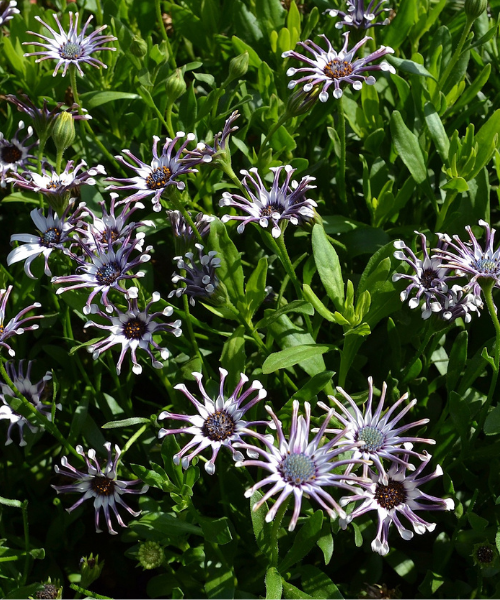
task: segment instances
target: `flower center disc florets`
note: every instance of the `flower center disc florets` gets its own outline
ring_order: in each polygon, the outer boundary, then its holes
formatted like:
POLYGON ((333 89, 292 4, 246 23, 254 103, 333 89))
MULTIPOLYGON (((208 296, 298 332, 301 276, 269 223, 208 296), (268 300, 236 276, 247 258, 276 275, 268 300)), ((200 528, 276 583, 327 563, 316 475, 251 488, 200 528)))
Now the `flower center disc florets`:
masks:
POLYGON ((380 430, 375 427, 365 426, 360 429, 357 433, 356 437, 356 441, 361 441, 366 444, 361 448, 362 451, 373 452, 377 452, 382 446, 385 439, 384 434, 380 430))
POLYGON ((141 339, 146 331, 146 323, 136 318, 128 321, 125 324, 123 329, 125 337, 128 339, 141 339))
POLYGON ((113 495, 115 485, 114 481, 104 476, 95 476, 91 481, 91 486, 92 490, 96 492, 96 494, 103 496, 109 496, 113 495))
POLYGON ((495 261, 489 258, 484 258, 484 257, 476 260, 474 265, 477 270, 483 273, 488 274, 496 274, 499 272, 500 268, 498 261, 495 261))
POLYGON ((0 336, 3 335, 4 331, 4 329, 5 329, 3 325, 0 325, 0 336))
POLYGON ((21 159, 23 155, 22 151, 18 147, 13 144, 5 146, 1 149, 1 159, 3 163, 11 164, 15 163, 21 159))
POLYGON ((315 477, 316 468, 314 462, 310 457, 303 453, 291 453, 284 458, 278 468, 282 476, 285 481, 296 485, 300 485, 307 482, 315 477))
POLYGON ((279 213, 280 215, 284 212, 285 208, 282 205, 278 204, 270 204, 265 207, 261 209, 261 217, 271 217, 273 213, 279 213))
POLYGON ((167 185, 172 175, 172 171, 168 167, 164 166, 154 170, 147 176, 146 180, 146 184, 149 189, 159 189, 167 185))
POLYGON ((406 491, 402 482, 390 480, 389 481, 388 485, 378 484, 375 493, 375 499, 381 507, 389 511, 394 508, 405 502, 407 497, 406 491))
POLYGON ((347 77, 353 73, 353 68, 350 62, 334 59, 325 66, 323 71, 325 75, 333 79, 339 79, 345 77, 347 77))
POLYGON ((60 55, 63 59, 70 60, 75 60, 81 58, 83 52, 83 48, 78 43, 68 42, 60 47, 60 55))
POLYGON ((434 280, 439 278, 437 272, 433 269, 425 269, 422 273, 421 277, 421 281, 423 286, 428 289, 431 288, 434 280))
POLYGON ((112 285, 116 280, 120 274, 120 270, 116 263, 111 263, 99 268, 96 273, 96 278, 98 282, 102 285, 112 285))
POLYGON ((493 562, 494 556, 493 550, 489 547, 488 546, 484 546, 479 548, 478 548, 476 553, 477 559, 480 562, 484 564, 488 564, 492 562, 493 562))
POLYGON ((50 247, 55 244, 59 243, 61 234, 61 232, 58 228, 50 228, 45 231, 40 238, 40 242, 42 246, 50 247))
POLYGON ((55 180, 51 180, 47 185, 47 189, 54 190, 58 190, 61 186, 61 181, 56 179, 55 180))
POLYGON ((202 433, 212 441, 222 441, 230 437, 235 431, 235 423, 232 417, 224 410, 220 410, 210 415, 205 421, 202 428, 202 433))
MULTIPOLYGON (((38 591, 35 595, 35 598, 39 600, 52 599, 57 598, 58 593, 58 589, 55 585, 51 584, 45 584, 43 590, 38 591)), ((1 12, 1 6, 0 9, 1 12)))

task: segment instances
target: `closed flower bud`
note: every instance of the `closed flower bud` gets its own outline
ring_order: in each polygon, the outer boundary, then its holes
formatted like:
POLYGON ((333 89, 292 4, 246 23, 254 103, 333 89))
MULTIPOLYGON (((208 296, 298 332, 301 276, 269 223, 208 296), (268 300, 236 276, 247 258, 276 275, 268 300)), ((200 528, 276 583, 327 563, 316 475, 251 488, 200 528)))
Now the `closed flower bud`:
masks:
POLYGON ((465 4, 464 7, 466 15, 468 19, 473 20, 477 19, 486 9, 487 5, 487 0, 465 0, 465 4))
POLYGON ((166 81, 166 90, 168 102, 169 105, 172 105, 179 97, 185 93, 186 89, 186 84, 183 77, 182 70, 178 68, 166 81))
POLYGON ((298 116, 307 113, 314 105, 318 99, 320 90, 319 86, 315 86, 310 92, 306 92, 301 88, 296 91, 289 96, 286 107, 286 112, 290 118, 298 116))
POLYGON ((156 542, 148 541, 139 545, 138 556, 140 565, 146 570, 154 569, 155 568, 160 567, 164 559, 164 549, 156 542))
POLYGON ((52 137, 58 151, 63 152, 75 141, 75 129, 73 116, 67 112, 63 112, 56 118, 52 133, 52 137))
POLYGON ((101 574, 102 570, 104 566, 104 561, 99 562, 99 557, 97 554, 94 559, 93 552, 87 557, 82 557, 80 560, 81 584, 82 587, 87 588, 95 581, 98 579, 101 574))
POLYGON ((249 54, 247 51, 235 57, 230 61, 229 68, 229 74, 226 83, 242 77, 245 75, 248 69, 249 61, 249 54))
POLYGON ((137 57, 141 58, 147 54, 148 48, 146 41, 139 37, 135 36, 134 37, 130 45, 130 50, 133 55, 137 57))

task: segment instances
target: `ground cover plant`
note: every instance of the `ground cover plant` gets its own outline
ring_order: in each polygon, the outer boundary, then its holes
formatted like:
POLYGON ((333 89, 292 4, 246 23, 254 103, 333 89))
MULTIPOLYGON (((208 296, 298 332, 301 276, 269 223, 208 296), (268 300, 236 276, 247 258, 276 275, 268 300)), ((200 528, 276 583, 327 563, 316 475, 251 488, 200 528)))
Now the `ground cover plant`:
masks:
POLYGON ((0 494, 0 590, 4 598, 343 598, 494 598, 500 595, 500 409, 498 405, 500 252, 493 227, 499 222, 500 116, 499 0, 406 0, 382 2, 355 0, 77 0, 0 1, 0 428, 2 459, 0 494))

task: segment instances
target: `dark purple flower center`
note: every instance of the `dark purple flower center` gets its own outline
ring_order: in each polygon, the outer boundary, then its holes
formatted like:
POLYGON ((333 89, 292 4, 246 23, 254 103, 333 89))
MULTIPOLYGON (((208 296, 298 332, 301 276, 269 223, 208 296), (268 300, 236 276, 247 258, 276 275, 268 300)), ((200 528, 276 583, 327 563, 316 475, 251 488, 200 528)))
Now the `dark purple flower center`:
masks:
POLYGON ((61 46, 59 51, 60 55, 63 59, 70 60, 75 60, 81 58, 84 52, 82 46, 76 43, 72 42, 67 42, 61 46))
POLYGON ((170 180, 172 172, 168 167, 164 166, 154 170, 147 176, 146 180, 146 184, 148 188, 153 190, 162 188, 166 186, 170 180))
POLYGON ((421 282, 423 286, 427 289, 433 287, 433 283, 435 279, 439 279, 439 276, 437 272, 433 269, 425 269, 422 273, 421 278, 421 282))
POLYGON ((339 79, 345 77, 347 77, 353 73, 353 68, 350 62, 334 59, 327 64, 324 68, 324 74, 332 79, 339 79))
POLYGON ((3 146, 0 151, 1 153, 1 158, 2 162, 7 164, 11 164, 15 163, 21 159, 23 155, 22 151, 14 144, 8 144, 10 145, 3 146))
POLYGON ((112 480, 104 476, 97 476, 92 479, 90 484, 92 489, 97 495, 109 497, 114 493, 115 482, 112 480))
POLYGON ((316 467, 313 459, 304 453, 289 453, 281 462, 278 469, 284 480, 287 482, 298 486, 315 478, 316 471, 316 467))
POLYGON ((385 436, 380 430, 375 427, 370 426, 366 426, 359 429, 356 433, 356 441, 362 441, 366 444, 360 448, 361 451, 372 452, 376 452, 380 450, 385 440, 385 436))
POLYGON ((261 217, 263 217, 267 218, 271 217, 273 213, 279 213, 280 215, 284 212, 285 208, 285 207, 280 204, 276 203, 272 203, 261 209, 261 217))
POLYGON ((204 436, 209 438, 212 441, 222 441, 230 437, 235 431, 235 423, 233 418, 224 410, 219 410, 207 417, 202 427, 202 432, 204 436))
POLYGON ((45 231, 40 238, 40 244, 46 247, 51 247, 56 244, 60 242, 61 232, 58 228, 54 227, 55 228, 50 228, 45 231))
POLYGON ((133 339, 137 340, 141 339, 146 331, 147 326, 145 322, 137 318, 133 318, 135 319, 131 319, 125 323, 123 328, 123 332, 126 338, 131 340, 133 339))
POLYGON ((121 270, 117 263, 110 263, 103 266, 98 269, 95 276, 99 284, 104 285, 112 285, 117 279, 121 275, 121 270))
POLYGON ((375 499, 381 507, 389 511, 394 508, 405 502, 407 498, 407 494, 402 482, 391 480, 390 479, 388 485, 378 484, 377 485, 375 493, 375 499))
POLYGON ((488 564, 494 561, 494 553, 491 547, 487 546, 480 546, 476 552, 476 556, 478 561, 484 564, 488 564))

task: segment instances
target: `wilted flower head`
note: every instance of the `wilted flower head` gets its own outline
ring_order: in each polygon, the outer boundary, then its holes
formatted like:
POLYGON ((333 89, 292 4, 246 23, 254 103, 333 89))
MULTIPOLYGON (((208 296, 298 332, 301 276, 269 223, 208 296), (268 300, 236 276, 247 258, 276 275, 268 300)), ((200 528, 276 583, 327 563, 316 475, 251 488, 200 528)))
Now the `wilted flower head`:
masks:
POLYGON ((43 318, 43 316, 36 316, 24 317, 32 309, 41 307, 40 303, 36 302, 22 310, 5 325, 4 323, 6 312, 6 304, 13 287, 12 285, 5 289, 0 289, 0 347, 6 347, 10 356, 15 356, 15 351, 5 341, 15 335, 20 335, 26 331, 38 329, 39 325, 36 324, 26 327, 25 324, 30 321, 43 318))
POLYGON ((42 39, 47 43, 35 42, 23 42, 23 45, 31 45, 45 48, 45 50, 26 54, 23 56, 41 56, 34 62, 39 62, 54 58, 57 62, 53 75, 55 77, 59 69, 63 67, 62 75, 65 76, 69 66, 74 65, 83 77, 83 73, 80 63, 87 63, 95 67, 101 66, 107 68, 105 64, 91 55, 95 52, 106 50, 116 51, 116 48, 104 45, 117 39, 113 36, 100 35, 100 32, 107 28, 107 24, 99 27, 85 38, 85 32, 94 15, 88 18, 80 33, 77 34, 79 13, 69 12, 69 18, 70 24, 68 33, 65 32, 56 14, 52 14, 59 29, 59 34, 38 16, 34 16, 36 20, 46 27, 53 37, 47 37, 36 32, 29 31, 27 32, 42 39))
POLYGON ((21 141, 18 136, 25 126, 23 121, 20 121, 18 128, 14 136, 10 141, 5 139, 4 134, 0 132, 0 187, 5 188, 7 181, 7 175, 18 170, 18 168, 26 166, 31 158, 35 158, 30 153, 31 149, 38 144, 38 140, 28 144, 28 140, 33 134, 32 126, 27 128, 27 134, 21 141))
POLYGON ((122 185, 117 186, 111 185, 107 189, 122 191, 130 189, 137 190, 128 200, 139 200, 152 195, 153 210, 158 213, 161 209, 161 197, 166 188, 170 185, 174 185, 180 190, 185 189, 185 183, 177 179, 182 175, 198 171, 192 167, 207 159, 202 156, 196 157, 182 156, 189 142, 195 139, 194 133, 188 134, 185 141, 174 156, 173 152, 177 141, 185 136, 185 132, 177 132, 175 139, 167 138, 159 157, 157 148, 160 138, 154 135, 152 148, 153 158, 150 165, 145 163, 135 156, 127 149, 122 151, 132 162, 128 162, 121 156, 115 157, 118 161, 136 172, 138 176, 125 179, 113 178, 108 178, 108 181, 114 181, 122 185))
POLYGON ((142 371, 142 366, 137 362, 136 349, 143 349, 150 357, 154 368, 160 369, 164 366, 160 361, 156 360, 151 351, 151 347, 160 352, 161 359, 166 360, 170 354, 167 348, 160 347, 153 339, 153 335, 166 331, 178 337, 182 334, 181 327, 181 321, 177 320, 171 323, 159 323, 154 320, 161 316, 169 316, 173 314, 173 307, 166 307, 163 311, 150 314, 149 310, 152 304, 160 300, 159 292, 154 292, 150 301, 142 312, 138 307, 137 299, 139 290, 135 287, 131 287, 125 294, 128 304, 127 312, 122 312, 115 305, 110 305, 112 309, 118 316, 109 316, 98 309, 96 305, 92 305, 91 310, 92 314, 98 314, 112 325, 104 325, 89 321, 83 327, 94 326, 109 332, 109 337, 88 347, 95 361, 104 352, 116 344, 121 344, 121 350, 117 365, 117 374, 121 373, 121 366, 126 353, 130 349, 134 373, 139 375, 142 371))
MULTIPOLYGON (((412 470, 415 468, 398 455, 402 454, 415 456, 423 460, 427 457, 404 447, 404 443, 417 442, 435 444, 435 440, 413 437, 407 437, 406 432, 410 429, 428 424, 429 419, 424 419, 405 425, 400 424, 401 419, 406 415, 417 402, 415 398, 396 415, 395 410, 410 396, 406 393, 390 407, 388 411, 382 416, 387 389, 387 384, 383 383, 382 392, 377 408, 372 411, 373 391, 373 379, 369 376, 368 381, 369 388, 367 403, 363 413, 358 407, 353 398, 340 387, 336 387, 338 391, 346 399, 351 408, 352 412, 341 402, 332 395, 328 398, 340 408, 341 414, 333 411, 323 403, 317 403, 323 408, 329 411, 344 426, 344 443, 351 445, 355 443, 360 443, 353 453, 353 458, 361 458, 374 463, 382 479, 386 481, 386 473, 382 460, 402 465, 412 470)), ((368 464, 364 464, 363 476, 368 477, 368 464)), ((339 434, 341 430, 332 429, 325 432, 339 434)), ((346 470, 346 474, 350 472, 352 468, 350 464, 346 470)))
MULTIPOLYGON (((259 447, 243 443, 238 443, 237 448, 243 448, 254 455, 260 455, 261 460, 247 460, 238 462, 236 466, 257 466, 271 473, 244 493, 246 497, 252 496, 255 491, 268 484, 272 486, 254 506, 253 511, 257 509, 272 496, 279 493, 279 497, 265 517, 266 522, 272 521, 283 502, 293 493, 295 501, 294 511, 289 526, 289 532, 295 528, 300 513, 303 496, 313 498, 333 519, 338 515, 345 517, 345 513, 332 496, 323 489, 327 487, 338 487, 347 488, 344 475, 331 472, 351 463, 362 463, 366 461, 353 458, 344 460, 337 460, 339 455, 356 447, 357 443, 335 449, 342 437, 344 432, 323 445, 320 445, 332 412, 329 413, 313 440, 309 442, 311 408, 309 402, 304 403, 306 417, 298 416, 299 402, 294 399, 292 421, 288 442, 283 433, 282 424, 268 405, 266 409, 271 416, 276 427, 278 439, 278 447, 274 446, 272 436, 264 436, 255 432, 251 435, 267 446, 264 450, 259 447)), ((351 475, 348 480, 365 481, 361 478, 351 475)))
POLYGON ((54 467, 56 473, 77 480, 74 484, 58 486, 52 485, 58 494, 74 492, 84 494, 74 505, 67 509, 69 513, 90 498, 94 498, 96 532, 102 532, 99 527, 100 509, 102 508, 108 529, 110 534, 116 535, 112 525, 110 508, 113 512, 120 526, 127 527, 118 512, 117 504, 122 506, 135 517, 140 516, 140 511, 134 511, 123 501, 122 495, 127 493, 134 494, 143 494, 150 488, 146 483, 139 489, 129 489, 143 482, 141 480, 125 481, 117 479, 117 464, 121 452, 119 447, 115 445, 115 457, 112 459, 111 443, 107 441, 104 445, 108 452, 108 461, 104 469, 100 466, 94 449, 89 449, 87 456, 80 445, 76 447, 76 451, 84 458, 87 468, 87 473, 77 470, 69 464, 66 456, 62 456, 61 463, 64 468, 54 467))
POLYGON ((239 126, 234 126, 233 124, 240 115, 238 111, 234 111, 226 121, 223 130, 214 135, 213 146, 211 146, 205 142, 202 142, 198 144, 195 150, 187 152, 187 156, 197 159, 201 159, 205 162, 210 162, 210 157, 215 157, 215 155, 226 152, 228 142, 230 138, 230 134, 238 130, 239 126))
POLYGON ((237 228, 238 233, 242 233, 246 225, 251 222, 257 222, 264 228, 272 225, 272 235, 276 238, 281 235, 280 224, 290 222, 294 225, 298 225, 301 220, 313 219, 315 215, 314 209, 317 205, 315 201, 306 197, 308 190, 315 188, 311 183, 316 178, 308 176, 302 178, 300 182, 290 180, 296 169, 288 165, 270 168, 274 174, 274 178, 270 191, 267 190, 256 168, 251 168, 249 172, 245 170, 240 171, 245 176, 242 182, 251 200, 241 195, 224 192, 219 204, 221 206, 231 206, 246 212, 250 216, 240 216, 224 215, 221 220, 225 223, 231 220, 237 220, 242 221, 237 228), (285 179, 283 183, 279 184, 280 175, 284 169, 285 179), (254 190, 249 187, 250 183, 254 190))
POLYGON ((364 0, 346 0, 347 8, 347 13, 343 11, 335 9, 328 9, 324 12, 332 17, 340 16, 341 20, 334 25, 338 29, 342 29, 343 26, 352 27, 356 29, 368 29, 374 26, 383 26, 389 24, 389 19, 379 22, 375 22, 376 18, 389 8, 381 6, 388 0, 371 0, 365 10, 364 0))
POLYGON ((339 84, 344 82, 352 85, 355 90, 360 90, 363 82, 369 85, 375 84, 376 80, 373 76, 364 76, 363 72, 380 70, 395 73, 395 68, 385 61, 375 65, 369 63, 395 51, 391 48, 383 46, 376 51, 363 58, 353 60, 356 53, 371 37, 365 37, 350 50, 348 50, 349 31, 343 34, 345 41, 342 49, 338 54, 333 48, 331 43, 325 35, 321 35, 326 42, 328 49, 324 50, 312 41, 298 42, 301 46, 311 54, 314 58, 309 58, 294 51, 287 51, 282 54, 283 58, 292 57, 309 65, 301 68, 290 68, 286 71, 288 76, 293 76, 297 73, 307 73, 304 77, 289 82, 288 86, 291 90, 298 84, 305 83, 303 90, 307 92, 312 90, 315 85, 322 84, 322 90, 319 95, 320 101, 326 102, 328 98, 328 89, 334 84, 333 96, 338 99, 344 94, 339 84))
MULTIPOLYGON (((357 494, 340 499, 341 506, 345 506, 354 501, 361 500, 362 504, 346 517, 342 518, 340 522, 343 529, 356 518, 361 515, 373 510, 377 511, 379 520, 377 535, 372 544, 372 550, 382 555, 389 553, 388 535, 391 524, 394 523, 403 539, 408 540, 413 537, 413 532, 405 528, 399 519, 399 515, 405 516, 414 528, 415 533, 420 534, 435 530, 436 524, 427 522, 417 515, 416 511, 427 510, 431 511, 440 510, 451 510, 455 507, 451 498, 443 499, 431 496, 421 491, 420 486, 444 473, 439 465, 432 474, 422 477, 418 477, 429 463, 431 456, 424 452, 426 456, 424 460, 411 475, 406 475, 406 466, 394 463, 388 471, 388 480, 370 470, 369 475, 372 481, 371 485, 361 484, 367 489, 351 488, 357 494)), ((406 463, 409 458, 407 454, 402 460, 406 463)), ((408 449, 412 447, 409 443, 408 449)))
POLYGON ((224 298, 215 298, 220 283, 216 274, 216 268, 220 267, 221 260, 217 256, 217 252, 213 250, 204 255, 204 247, 200 244, 194 244, 198 252, 198 260, 195 260, 193 252, 187 252, 184 257, 176 257, 177 263, 177 267, 186 271, 184 276, 174 273, 172 277, 172 283, 177 284, 181 282, 185 283, 184 287, 179 287, 169 293, 169 299, 175 295, 179 297, 187 293, 191 305, 194 306, 196 297, 218 304, 217 300, 224 301, 224 298))
POLYGON ((164 411, 159 415, 159 419, 171 419, 184 421, 190 424, 186 427, 172 430, 160 428, 159 435, 160 439, 167 435, 183 433, 193 435, 191 441, 177 454, 172 458, 175 464, 181 464, 184 469, 188 467, 191 460, 206 448, 212 447, 212 457, 205 465, 205 470, 212 476, 215 472, 215 461, 221 447, 225 447, 231 450, 235 461, 243 460, 243 455, 235 449, 235 443, 241 441, 243 435, 254 435, 250 427, 261 424, 268 424, 263 421, 247 421, 243 419, 245 413, 267 395, 260 382, 256 380, 252 382, 245 392, 241 393, 244 385, 248 381, 248 377, 242 373, 238 384, 230 397, 226 400, 224 394, 224 383, 228 373, 225 369, 219 367, 220 377, 220 385, 218 397, 213 399, 208 395, 202 383, 202 374, 195 372, 191 373, 197 382, 204 403, 199 402, 188 390, 184 384, 179 384, 174 387, 179 390, 192 402, 199 414, 193 416, 176 414, 164 411), (246 405, 242 405, 254 391, 258 392, 246 405), (187 456, 184 455, 191 450, 187 456))
POLYGON ((12 19, 15 14, 21 13, 17 7, 17 0, 2 0, 0 3, 0 26, 4 25, 7 21, 12 19))

